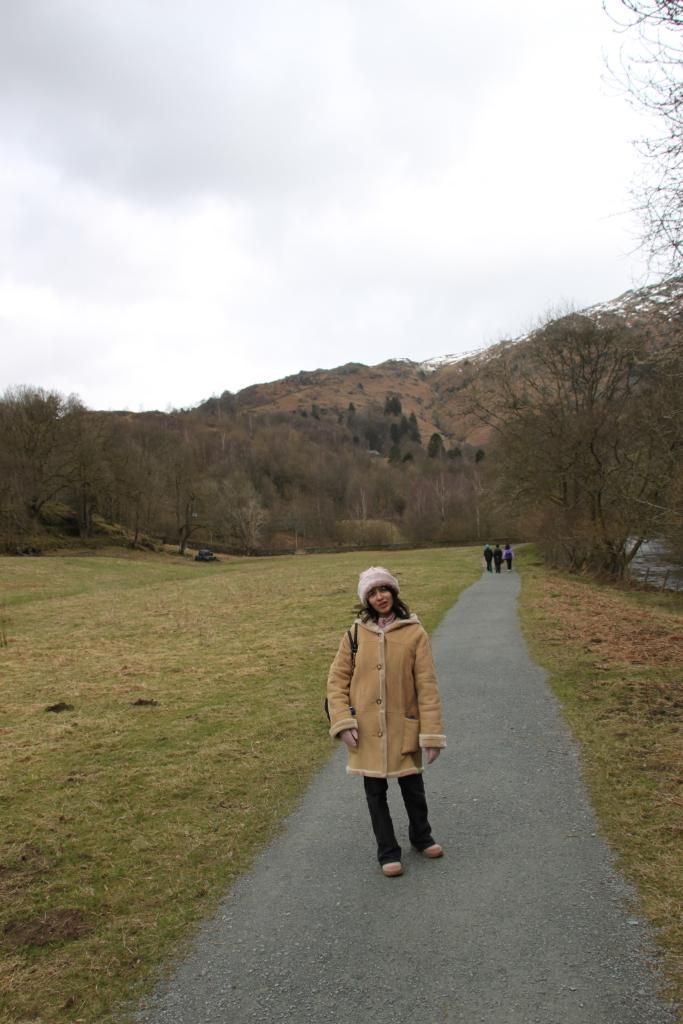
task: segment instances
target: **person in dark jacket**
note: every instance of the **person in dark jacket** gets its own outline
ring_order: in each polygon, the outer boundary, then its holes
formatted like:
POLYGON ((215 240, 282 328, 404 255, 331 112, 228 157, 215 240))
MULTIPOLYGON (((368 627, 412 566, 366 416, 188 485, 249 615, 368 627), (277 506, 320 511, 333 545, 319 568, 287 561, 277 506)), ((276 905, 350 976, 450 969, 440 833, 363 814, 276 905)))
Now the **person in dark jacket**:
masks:
POLYGON ((486 543, 483 550, 483 555, 486 565, 486 572, 492 572, 493 549, 489 543, 486 543))
POLYGON ((503 557, 503 552, 498 542, 493 549, 493 560, 495 568, 495 573, 500 573, 503 557))

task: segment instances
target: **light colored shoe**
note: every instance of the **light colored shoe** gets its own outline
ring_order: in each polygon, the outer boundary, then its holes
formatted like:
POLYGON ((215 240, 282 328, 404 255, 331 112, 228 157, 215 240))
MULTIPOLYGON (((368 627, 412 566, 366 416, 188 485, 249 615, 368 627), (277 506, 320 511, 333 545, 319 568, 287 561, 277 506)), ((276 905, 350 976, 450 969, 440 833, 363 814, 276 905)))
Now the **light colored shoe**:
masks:
POLYGON ((402 875, 403 871, 402 866, 400 862, 389 862, 381 865, 383 874, 388 877, 396 877, 402 875))
POLYGON ((426 857, 430 859, 434 859, 442 857, 444 852, 442 847, 436 843, 422 850, 421 853, 426 857))

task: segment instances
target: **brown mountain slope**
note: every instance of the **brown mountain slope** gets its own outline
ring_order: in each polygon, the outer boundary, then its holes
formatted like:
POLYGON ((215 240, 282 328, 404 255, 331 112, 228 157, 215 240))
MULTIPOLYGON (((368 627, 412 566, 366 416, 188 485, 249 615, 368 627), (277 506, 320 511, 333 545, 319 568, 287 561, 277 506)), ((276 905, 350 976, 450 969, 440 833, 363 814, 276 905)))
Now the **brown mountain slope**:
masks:
POLYGON ((254 385, 239 392, 237 396, 237 404, 240 411, 268 412, 310 412, 316 407, 322 412, 339 414, 347 411, 352 404, 359 413, 374 403, 383 409, 387 396, 398 395, 405 415, 415 414, 422 437, 427 438, 439 428, 434 424, 432 411, 433 397, 432 375, 419 364, 406 360, 391 360, 375 366, 353 363, 332 369, 303 372, 272 383, 254 385))
MULTIPOLYGON (((358 413, 373 405, 383 407, 387 396, 398 395, 404 415, 415 414, 424 444, 434 432, 439 432, 451 444, 485 445, 489 430, 467 415, 464 399, 467 384, 473 378, 486 374, 487 366, 500 350, 511 345, 524 346, 528 336, 507 340, 466 357, 449 356, 423 363, 406 360, 392 360, 373 366, 352 362, 336 368, 301 372, 277 381, 250 386, 235 395, 236 406, 243 412, 281 412, 309 414, 316 410, 337 415, 346 412, 351 403, 358 413)), ((683 278, 674 278, 643 288, 627 292, 615 299, 577 312, 597 319, 611 315, 621 315, 631 326, 647 326, 654 345, 680 333, 683 323, 683 278)))

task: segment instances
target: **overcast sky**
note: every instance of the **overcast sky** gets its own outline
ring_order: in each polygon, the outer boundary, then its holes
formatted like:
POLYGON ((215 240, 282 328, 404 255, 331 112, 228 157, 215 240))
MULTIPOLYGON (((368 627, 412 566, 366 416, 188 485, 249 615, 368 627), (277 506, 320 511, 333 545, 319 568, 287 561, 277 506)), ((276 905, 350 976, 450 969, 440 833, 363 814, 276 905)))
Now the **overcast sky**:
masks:
POLYGON ((648 282, 628 197, 640 164, 631 142, 644 131, 624 98, 606 79, 604 61, 621 43, 596 0, 300 0, 2 0, 0 18, 0 388, 28 384, 79 395, 90 408, 168 409, 307 369, 404 357, 416 360, 472 350, 523 332, 550 310, 589 305, 648 282))

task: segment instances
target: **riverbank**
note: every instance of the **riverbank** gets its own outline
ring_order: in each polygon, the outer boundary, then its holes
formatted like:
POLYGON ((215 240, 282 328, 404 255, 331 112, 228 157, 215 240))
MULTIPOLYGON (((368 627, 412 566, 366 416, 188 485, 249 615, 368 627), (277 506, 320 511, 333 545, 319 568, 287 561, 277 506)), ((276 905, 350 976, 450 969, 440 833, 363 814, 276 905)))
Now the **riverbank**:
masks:
POLYGON ((681 796, 683 753, 683 593, 620 588, 549 570, 528 553, 520 559, 523 581, 521 608, 523 627, 533 656, 550 674, 550 681, 581 748, 583 772, 603 831, 617 855, 619 866, 636 887, 642 908, 655 927, 666 961, 672 989, 683 1007, 683 860, 680 843, 683 836, 683 803, 681 796))

